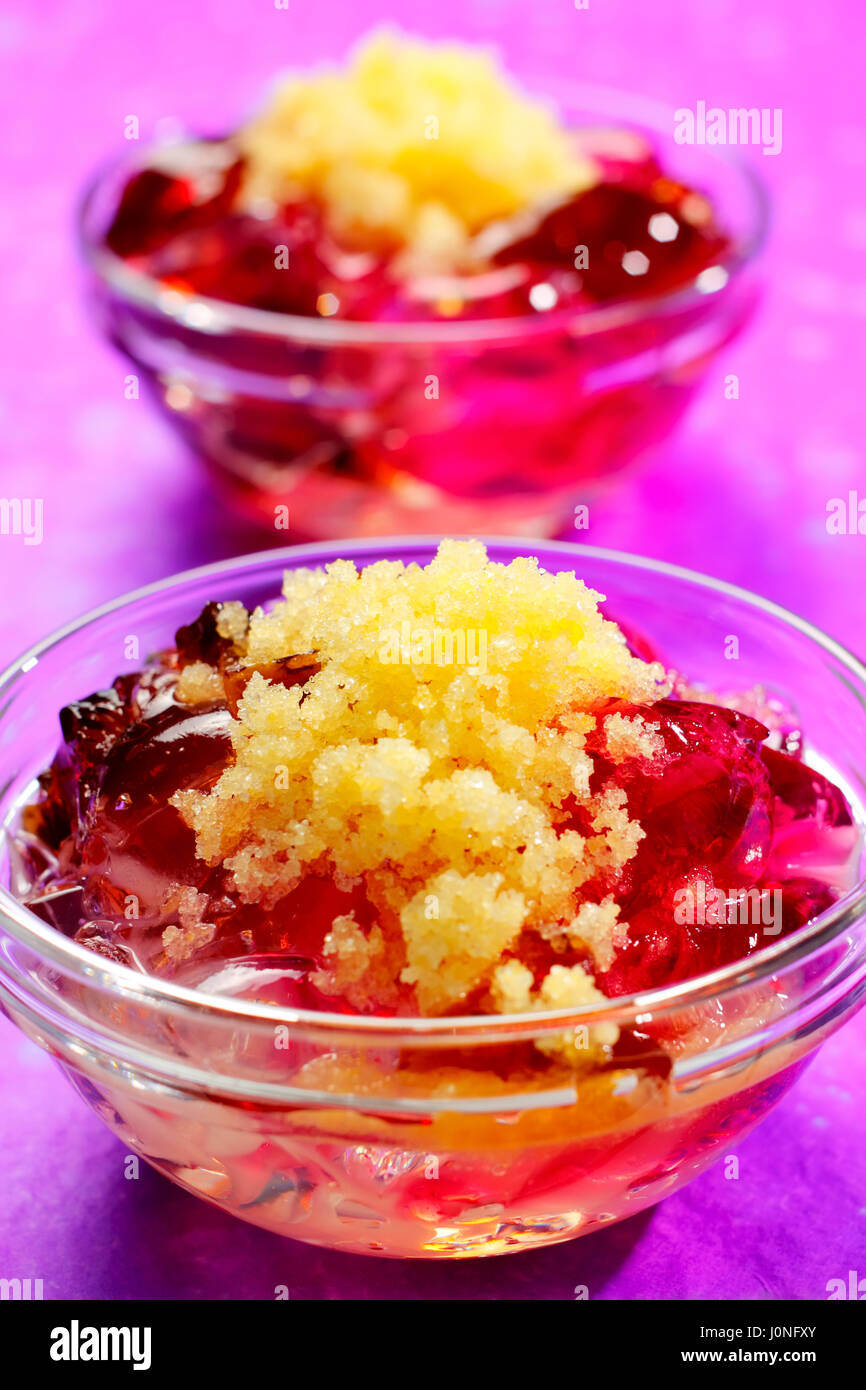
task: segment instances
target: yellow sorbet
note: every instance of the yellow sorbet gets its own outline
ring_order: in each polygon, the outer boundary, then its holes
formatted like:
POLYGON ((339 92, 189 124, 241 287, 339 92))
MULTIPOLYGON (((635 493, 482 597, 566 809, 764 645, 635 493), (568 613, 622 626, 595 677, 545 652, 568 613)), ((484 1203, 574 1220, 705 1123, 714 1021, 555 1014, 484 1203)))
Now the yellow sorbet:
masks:
MULTIPOLYGON (((174 800, 196 835, 198 854, 212 865, 223 861, 241 899, 271 907, 310 873, 330 876, 343 888, 362 883, 379 919, 369 934, 349 915, 336 918, 326 944, 326 983, 368 1009, 389 1004, 395 991, 410 989, 418 1011, 429 1016, 455 1010, 483 992, 484 1007, 506 1012, 569 1007, 602 998, 583 968, 556 966, 535 993, 530 974, 512 959, 522 932, 584 948, 603 970, 624 927, 610 898, 596 902, 584 889, 601 869, 618 870, 633 856, 643 834, 616 788, 590 793, 591 758, 584 744, 600 703, 613 697, 644 705, 669 692, 663 669, 632 656, 618 627, 600 615, 599 596, 571 573, 548 574, 530 557, 495 564, 478 541, 444 541, 429 566, 380 560, 359 571, 349 560, 286 574, 283 601, 251 616, 244 662, 258 667, 297 653, 316 652, 319 669, 303 685, 287 688, 254 673, 245 686, 232 732, 235 759, 209 792, 181 792, 174 800), (592 833, 585 837, 568 828, 567 802, 587 808, 592 833)), ((613 760, 656 755, 652 731, 639 720, 616 715, 601 718, 613 760)), ((213 679, 196 665, 185 698, 213 698, 213 679)))
POLYGON ((345 70, 330 69, 281 81, 264 110, 238 133, 237 139, 249 165, 244 198, 280 203, 308 197, 322 202, 333 234, 345 244, 364 251, 406 248, 429 269, 459 265, 469 238, 482 227, 541 202, 575 193, 595 182, 595 171, 545 105, 527 98, 507 81, 487 52, 459 45, 424 43, 387 31, 375 34, 357 50, 345 70))

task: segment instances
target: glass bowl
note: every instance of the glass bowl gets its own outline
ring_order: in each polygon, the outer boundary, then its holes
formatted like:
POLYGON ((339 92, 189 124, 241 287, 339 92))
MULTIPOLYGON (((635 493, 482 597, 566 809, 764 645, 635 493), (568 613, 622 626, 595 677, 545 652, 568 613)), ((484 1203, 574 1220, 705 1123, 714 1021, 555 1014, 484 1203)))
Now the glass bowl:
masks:
MULTIPOLYGON (((0 765, 3 769, 0 913, 0 1002, 11 1019, 56 1058, 73 1085, 125 1145, 188 1191, 264 1228, 326 1247, 392 1256, 450 1258, 496 1254, 558 1242, 631 1215, 683 1185, 738 1141, 789 1088, 818 1046, 856 1010, 866 987, 866 887, 860 862, 857 887, 811 923, 741 962, 687 982, 565 1013, 399 1020, 318 1013, 201 994, 94 955, 45 924, 15 897, 18 814, 56 747, 58 707, 116 677, 131 633, 145 652, 158 649, 210 599, 239 599, 251 607, 278 594, 282 570, 337 558, 430 560, 436 545, 428 538, 293 548, 207 567, 149 587, 95 612, 36 646, 0 677, 0 765), (552 1084, 543 1068, 532 1085, 513 1083, 497 1061, 506 1045, 601 1023, 638 1027, 664 1044, 673 1068, 626 1064, 552 1084)), ((493 559, 533 553, 549 571, 573 569, 607 597, 607 612, 622 616, 689 676, 719 690, 762 683, 792 704, 808 737, 808 759, 830 773, 849 797, 861 835, 866 819, 866 669, 829 639, 794 616, 741 590, 662 564, 575 545, 490 541, 493 559), (724 659, 730 634, 739 636, 739 662, 724 659)))
POLYGON ((561 307, 540 315, 417 323, 346 322, 263 311, 180 293, 128 265, 104 246, 104 234, 125 182, 150 152, 121 160, 95 179, 84 199, 79 228, 92 310, 104 333, 128 356, 164 412, 238 508, 267 524, 312 539, 454 530, 544 536, 567 524, 577 503, 585 504, 602 477, 666 435, 687 405, 718 352, 744 326, 756 299, 755 259, 765 237, 767 209, 762 187, 747 166, 722 147, 676 145, 670 111, 603 88, 570 88, 559 105, 572 126, 610 125, 646 133, 668 174, 709 197, 732 243, 717 265, 675 292, 606 304, 586 312, 561 307))

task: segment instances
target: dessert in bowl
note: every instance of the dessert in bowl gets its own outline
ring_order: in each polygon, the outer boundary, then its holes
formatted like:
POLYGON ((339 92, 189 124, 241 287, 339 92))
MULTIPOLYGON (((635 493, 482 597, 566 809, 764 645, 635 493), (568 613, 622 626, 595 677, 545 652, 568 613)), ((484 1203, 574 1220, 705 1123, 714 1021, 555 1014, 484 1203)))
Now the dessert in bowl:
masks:
POLYGON ((247 1220, 315 1244, 397 1256, 453 1257, 499 1253, 565 1239, 638 1211, 688 1180, 745 1133, 788 1088, 822 1039, 859 1005, 865 980, 862 855, 866 671, 825 637, 751 596, 667 567, 573 546, 413 541, 299 548, 201 570, 129 597, 41 645, 3 676, 2 756, 7 769, 0 989, 9 1016, 56 1055, 80 1092, 127 1145, 183 1186, 247 1220), (141 653, 113 678, 133 632, 141 653), (58 706, 63 740, 52 760, 58 706))
POLYGON ((764 199, 748 171, 719 151, 674 144, 670 117, 610 92, 576 87, 560 94, 559 114, 513 87, 483 54, 456 46, 415 43, 385 34, 369 41, 345 69, 285 79, 253 117, 227 137, 186 139, 125 159, 98 178, 85 199, 81 231, 94 305, 107 334, 129 355, 167 414, 242 508, 264 520, 316 538, 451 528, 541 535, 562 524, 599 477, 664 435, 690 399, 716 352, 741 328, 755 300, 753 263, 764 233, 764 199))

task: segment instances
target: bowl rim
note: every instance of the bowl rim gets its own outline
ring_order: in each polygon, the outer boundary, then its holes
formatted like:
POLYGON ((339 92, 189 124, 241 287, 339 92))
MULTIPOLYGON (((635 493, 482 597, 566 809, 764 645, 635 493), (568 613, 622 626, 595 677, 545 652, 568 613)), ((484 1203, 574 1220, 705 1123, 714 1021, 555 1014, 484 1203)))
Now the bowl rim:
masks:
MULTIPOLYGON (((484 344, 564 332, 578 340, 659 316, 676 315, 726 289, 733 279, 758 257, 765 243, 769 225, 768 189, 751 161, 732 151, 739 147, 701 146, 702 157, 710 164, 727 164, 743 185, 750 207, 750 231, 717 260, 728 276, 723 284, 710 290, 698 288, 698 276, 674 291, 604 304, 586 311, 565 307, 547 313, 472 320, 453 319, 399 323, 324 319, 254 308, 172 289, 146 272, 135 269, 105 246, 90 223, 107 183, 123 170, 146 166, 150 155, 174 141, 147 145, 133 153, 123 152, 102 163, 86 183, 75 212, 78 248, 86 264, 111 291, 169 323, 179 324, 187 331, 213 338, 229 331, 316 346, 484 344)), ((547 93, 562 91, 561 108, 585 103, 594 110, 599 103, 620 114, 617 123, 623 130, 647 129, 671 142, 670 111, 666 104, 600 84, 546 82, 547 93)), ((190 132, 185 139, 207 138, 190 132)))
MULTIPOLYGON (((104 988, 116 988, 126 999, 251 1023, 293 1025, 312 1031, 373 1037, 468 1037, 517 1029, 535 1034, 559 1030, 564 1024, 629 1023, 643 1015, 657 1016, 726 994, 786 967, 830 943, 866 914, 866 876, 830 907, 796 931, 746 958, 676 984, 606 999, 603 1005, 589 1004, 556 1011, 517 1014, 389 1017, 342 1014, 233 1000, 228 996, 211 995, 152 976, 94 954, 42 920, 0 884, 0 926, 41 957, 50 959, 75 979, 97 981, 104 988)), ((145 585, 96 607, 36 643, 0 673, 0 703, 17 680, 36 666, 42 654, 126 606, 208 578, 268 569, 296 559, 323 565, 342 558, 361 559, 367 554, 393 549, 410 560, 413 552, 435 551, 443 536, 378 537, 281 547, 203 565, 145 585)), ((639 571, 660 574, 749 606, 795 630, 840 664, 860 687, 866 705, 866 665, 834 639, 784 607, 740 587, 675 564, 570 541, 531 541, 526 538, 455 536, 459 539, 480 539, 490 551, 502 546, 529 555, 540 549, 577 560, 582 556, 639 571)))

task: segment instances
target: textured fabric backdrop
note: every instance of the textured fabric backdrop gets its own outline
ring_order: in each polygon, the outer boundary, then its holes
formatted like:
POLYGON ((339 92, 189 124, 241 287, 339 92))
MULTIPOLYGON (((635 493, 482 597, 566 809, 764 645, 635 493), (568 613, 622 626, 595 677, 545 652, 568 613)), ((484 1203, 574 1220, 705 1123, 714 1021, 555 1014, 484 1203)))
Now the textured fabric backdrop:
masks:
MULTIPOLYGON (((39 547, 0 535, 2 659, 94 604, 147 581, 260 545, 208 496, 197 467, 142 401, 123 399, 124 364, 90 331, 80 309, 71 227, 74 199, 89 169, 122 140, 124 117, 138 115, 144 140, 165 117, 217 129, 245 111, 275 67, 337 55, 371 23, 391 18, 418 32, 493 41, 518 72, 597 81, 647 94, 677 107, 706 104, 783 109, 783 149, 777 157, 752 156, 772 188, 776 221, 767 261, 770 289, 760 320, 718 365, 701 401, 676 439, 593 507, 587 540, 701 568, 783 602, 862 653, 866 537, 827 535, 826 501, 861 487, 866 395, 858 353, 866 310, 866 150, 861 69, 866 11, 843 0, 723 0, 592 0, 580 10, 569 0, 396 0, 380 7, 369 0, 290 0, 287 12, 266 0, 152 0, 147 4, 7 0, 0 11, 0 92, 4 138, 0 227, 3 357, 0 387, 2 495, 45 498, 45 534, 39 547), (727 372, 740 376, 739 400, 724 399, 727 372)), ((783 1104, 739 1148, 740 1180, 725 1180, 721 1164, 654 1211, 576 1243, 508 1259, 446 1266, 384 1262, 321 1252, 251 1229, 183 1194, 148 1170, 137 1183, 123 1179, 123 1148, 81 1104, 47 1058, 4 1021, 0 1029, 0 1276, 43 1278, 46 1297, 271 1298, 276 1284, 288 1285, 292 1298, 570 1298, 579 1283, 595 1298, 822 1298, 828 1279, 866 1271, 865 1013, 831 1041, 783 1104)))

